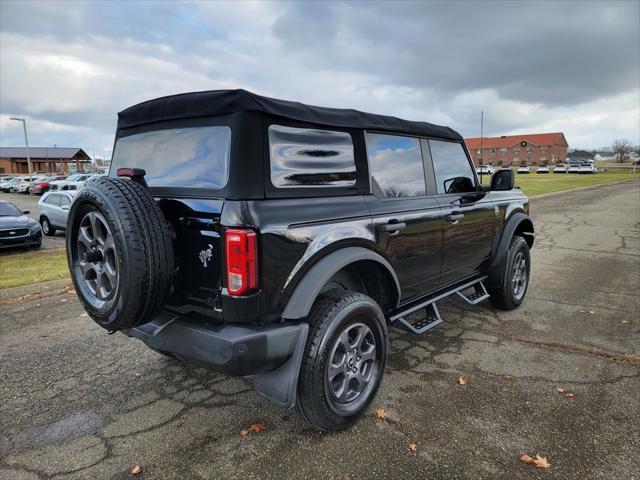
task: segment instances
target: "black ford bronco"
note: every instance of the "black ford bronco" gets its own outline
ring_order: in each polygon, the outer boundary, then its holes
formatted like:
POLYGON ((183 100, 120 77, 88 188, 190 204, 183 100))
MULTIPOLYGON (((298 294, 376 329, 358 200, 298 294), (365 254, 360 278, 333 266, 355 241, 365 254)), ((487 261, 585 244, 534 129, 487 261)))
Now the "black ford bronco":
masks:
POLYGON ((391 326, 421 335, 442 322, 436 302, 455 293, 472 305, 487 299, 498 309, 513 309, 520 305, 527 290, 534 228, 528 216, 528 200, 515 185, 511 169, 496 171, 489 187, 480 184, 461 136, 450 128, 357 111, 317 107, 259 96, 242 90, 189 93, 144 102, 120 112, 110 175, 90 181, 78 194, 70 210, 67 231, 68 262, 75 288, 87 312, 101 327, 139 339, 157 352, 232 376, 254 375, 254 389, 275 403, 294 408, 305 421, 321 430, 339 430, 353 423, 373 400, 383 378, 391 326))

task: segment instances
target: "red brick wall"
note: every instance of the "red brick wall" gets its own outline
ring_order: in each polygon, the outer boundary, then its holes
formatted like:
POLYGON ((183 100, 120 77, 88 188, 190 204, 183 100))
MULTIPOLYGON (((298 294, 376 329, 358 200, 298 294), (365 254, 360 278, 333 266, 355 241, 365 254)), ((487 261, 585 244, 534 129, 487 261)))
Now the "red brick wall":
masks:
POLYGON ((490 164, 495 166, 499 166, 501 161, 506 165, 518 165, 523 162, 530 165, 536 164, 540 165, 546 163, 552 164, 565 162, 567 158, 567 146, 558 144, 552 145, 540 146, 528 144, 524 148, 518 144, 511 147, 506 147, 506 153, 499 148, 495 149, 485 147, 481 156, 479 149, 469 150, 474 164, 478 165, 481 157, 484 164, 490 164))

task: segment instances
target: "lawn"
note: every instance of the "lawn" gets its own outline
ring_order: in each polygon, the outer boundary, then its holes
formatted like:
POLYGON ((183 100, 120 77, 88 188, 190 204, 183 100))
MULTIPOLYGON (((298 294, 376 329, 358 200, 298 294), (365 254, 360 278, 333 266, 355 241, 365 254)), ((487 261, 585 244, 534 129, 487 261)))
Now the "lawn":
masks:
MULTIPOLYGON (((548 193, 576 188, 601 184, 634 178, 640 178, 640 172, 634 175, 626 171, 610 172, 602 172, 595 174, 538 174, 534 173, 522 175, 516 174, 516 185, 520 187, 527 196, 532 197, 548 193)), ((487 184, 491 182, 488 176, 483 176, 483 183, 487 184)))
POLYGON ((5 288, 26 285, 56 279, 64 278, 69 276, 65 250, 57 250, 51 251, 41 250, 32 250, 21 253, 0 254, 0 289, 5 288))

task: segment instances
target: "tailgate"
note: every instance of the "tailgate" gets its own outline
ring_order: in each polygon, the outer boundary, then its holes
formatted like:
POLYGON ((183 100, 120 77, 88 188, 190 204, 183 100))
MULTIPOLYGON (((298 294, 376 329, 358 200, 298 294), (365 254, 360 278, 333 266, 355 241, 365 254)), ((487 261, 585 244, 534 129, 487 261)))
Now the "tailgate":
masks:
POLYGON ((174 245, 175 261, 174 291, 168 306, 181 311, 194 310, 210 315, 218 316, 215 312, 220 306, 221 272, 222 264, 219 220, 224 201, 215 199, 172 199, 164 198, 158 202, 167 219, 171 224, 175 233, 174 245))

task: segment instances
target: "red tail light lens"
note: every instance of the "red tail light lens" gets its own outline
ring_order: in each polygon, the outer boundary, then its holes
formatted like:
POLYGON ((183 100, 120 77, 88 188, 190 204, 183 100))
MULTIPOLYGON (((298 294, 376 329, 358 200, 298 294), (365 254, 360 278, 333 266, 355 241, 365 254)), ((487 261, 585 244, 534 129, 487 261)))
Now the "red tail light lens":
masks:
POLYGON ((257 248, 257 238, 256 233, 250 230, 238 229, 227 229, 225 233, 226 264, 227 282, 227 290, 232 295, 240 295, 248 293, 258 287, 257 248))

